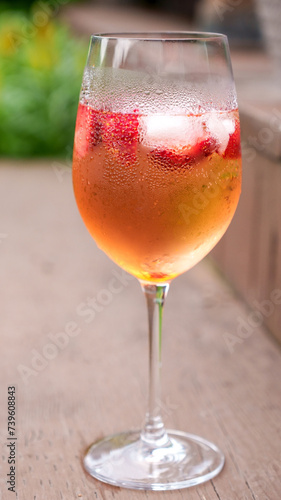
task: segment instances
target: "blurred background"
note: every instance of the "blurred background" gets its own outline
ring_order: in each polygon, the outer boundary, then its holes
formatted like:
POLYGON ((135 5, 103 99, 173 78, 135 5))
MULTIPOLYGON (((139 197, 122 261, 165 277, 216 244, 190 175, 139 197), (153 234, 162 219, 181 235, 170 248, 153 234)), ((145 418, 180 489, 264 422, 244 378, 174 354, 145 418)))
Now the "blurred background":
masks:
MULTIPOLYGON (((274 0, 261 1, 261 7, 253 0, 94 0, 88 2, 68 0, 15 0, 0 3, 0 15, 0 155, 6 157, 71 156, 76 109, 80 83, 90 34, 94 32, 111 31, 187 30, 195 29, 214 31, 226 33, 229 37, 231 48, 241 54, 247 49, 247 58, 254 61, 257 53, 266 49, 274 51, 266 37, 267 32, 262 23, 264 5, 267 5, 267 19, 270 3, 274 12, 274 0)), ((276 13, 272 17, 276 24, 276 13)), ((244 69, 248 64, 246 59, 244 69)))
MULTIPOLYGON (((230 228, 212 254, 225 274, 251 306, 257 300, 267 299, 273 289, 280 287, 281 277, 281 233, 280 224, 281 198, 280 194, 281 128, 281 0, 91 0, 87 1, 61 0, 14 0, 0 3, 0 156, 3 160, 40 159, 48 157, 50 168, 54 167, 54 158, 58 162, 57 177, 60 182, 67 167, 70 171, 76 111, 83 69, 85 63, 90 34, 99 32, 126 31, 197 30, 221 32, 228 35, 240 109, 244 173, 244 188, 238 210, 230 228)), ((280 327, 281 313, 277 310, 264 321, 281 341, 280 327)))
MULTIPOLYGON (((17 499, 46 499, 132 498, 132 494, 95 485, 81 470, 81 455, 91 440, 137 424, 143 416, 146 391, 146 317, 137 280, 130 281, 94 244, 78 213, 71 184, 71 158, 79 91, 91 33, 118 31, 205 30, 226 33, 229 39, 241 121, 243 172, 242 195, 231 226, 206 261, 178 279, 169 293, 165 314, 164 385, 163 413, 171 428, 185 429, 213 440, 226 451, 227 469, 216 485, 221 498, 280 499, 280 354, 277 341, 269 342, 270 334, 281 341, 281 0, 35 0, 0 0, 0 228, 1 378, 3 387, 16 385, 18 398, 17 430, 18 434, 17 499), (91 322, 77 310, 109 295, 113 300, 101 300, 91 322), (110 282, 120 275, 120 293, 109 294, 110 282), (68 333, 68 326, 78 326, 79 335, 68 333)), ((2 464, 4 472, 0 479, 0 498, 10 498, 4 478, 9 471, 7 461, 7 393, 2 390, 0 400, 0 421, 2 425, 2 464)), ((198 492, 192 490, 189 498, 215 498, 214 485, 210 483, 198 492)), ((165 499, 179 498, 179 492, 165 492, 165 499)))

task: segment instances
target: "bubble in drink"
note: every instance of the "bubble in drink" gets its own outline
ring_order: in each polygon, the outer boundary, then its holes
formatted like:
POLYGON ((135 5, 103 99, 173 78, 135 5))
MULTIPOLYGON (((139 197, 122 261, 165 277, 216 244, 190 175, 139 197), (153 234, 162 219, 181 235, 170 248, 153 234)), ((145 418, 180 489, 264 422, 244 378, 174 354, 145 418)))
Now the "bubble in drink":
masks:
POLYGON ((111 110, 95 109, 81 101, 79 105, 76 128, 73 168, 74 191, 79 209, 87 227, 97 243, 116 263, 141 280, 153 282, 165 282, 186 271, 202 259, 215 245, 227 228, 236 208, 240 194, 241 174, 240 132, 238 110, 220 110, 202 113, 171 114, 165 113, 144 114, 135 109, 130 112, 118 112, 111 110))

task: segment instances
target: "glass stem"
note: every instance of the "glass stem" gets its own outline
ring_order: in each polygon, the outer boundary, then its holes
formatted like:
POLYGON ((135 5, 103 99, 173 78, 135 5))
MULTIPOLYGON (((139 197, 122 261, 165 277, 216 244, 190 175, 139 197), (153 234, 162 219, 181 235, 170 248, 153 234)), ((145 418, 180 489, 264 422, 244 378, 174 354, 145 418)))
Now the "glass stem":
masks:
POLYGON ((160 411, 161 403, 161 355, 162 333, 162 316, 164 303, 169 287, 167 283, 158 285, 149 283, 142 283, 141 285, 146 299, 148 311, 149 333, 149 390, 148 409, 146 415, 145 424, 141 434, 142 441, 152 446, 161 446, 168 442, 168 437, 165 430, 160 411))

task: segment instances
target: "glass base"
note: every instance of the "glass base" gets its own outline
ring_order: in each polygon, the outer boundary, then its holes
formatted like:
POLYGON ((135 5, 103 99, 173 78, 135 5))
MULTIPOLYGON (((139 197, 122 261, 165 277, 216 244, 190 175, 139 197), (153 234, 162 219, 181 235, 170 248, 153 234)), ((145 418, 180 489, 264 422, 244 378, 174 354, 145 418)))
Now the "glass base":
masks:
POLYGON ((194 435, 177 431, 167 431, 166 438, 161 446, 156 447, 142 439, 140 432, 134 431, 112 435, 91 445, 84 459, 85 468, 92 476, 104 482, 117 486, 134 489, 155 490, 170 490, 184 488, 196 485, 211 479, 220 472, 224 464, 224 457, 220 450, 213 444, 202 438, 194 435))

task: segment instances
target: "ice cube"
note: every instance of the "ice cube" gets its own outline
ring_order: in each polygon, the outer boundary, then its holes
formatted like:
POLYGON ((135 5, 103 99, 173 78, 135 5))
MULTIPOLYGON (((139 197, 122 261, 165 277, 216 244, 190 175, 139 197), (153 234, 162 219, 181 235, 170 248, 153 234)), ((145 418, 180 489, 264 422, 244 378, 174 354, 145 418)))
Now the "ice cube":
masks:
POLYGON ((143 116, 140 120, 140 136, 142 143, 149 148, 182 149, 196 143, 205 137, 204 124, 201 118, 202 117, 178 115, 158 115, 143 116))
POLYGON ((233 119, 229 118, 226 118, 222 120, 225 127, 229 134, 230 136, 235 130, 235 121, 233 119))
POLYGON ((217 152, 221 155, 224 153, 228 144, 230 134, 234 132, 235 128, 235 122, 229 118, 225 118, 216 112, 210 112, 206 118, 206 125, 209 132, 211 136, 215 138, 218 144, 217 152))

